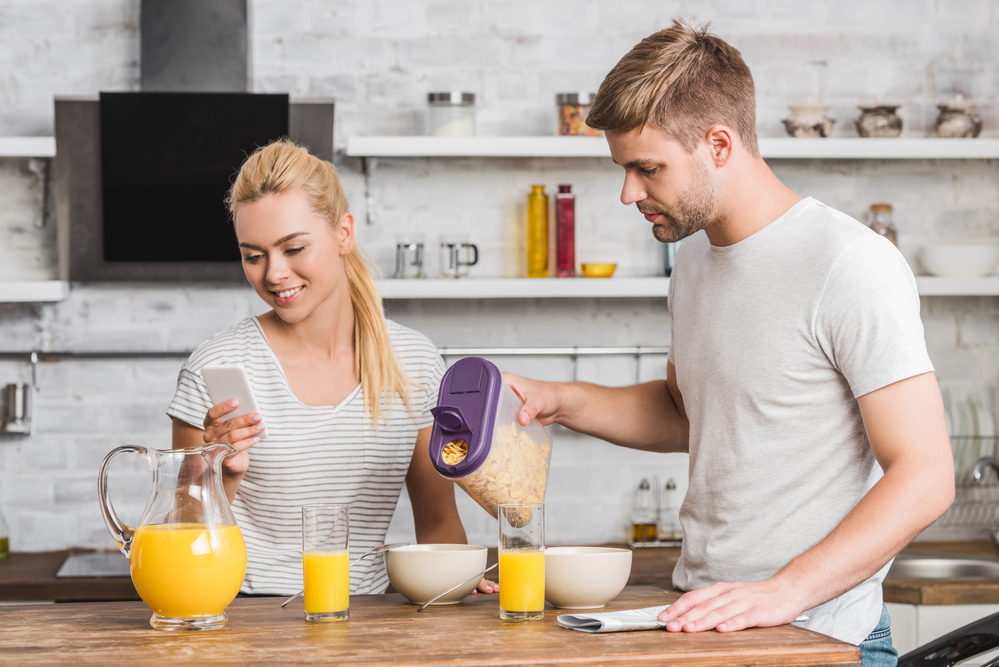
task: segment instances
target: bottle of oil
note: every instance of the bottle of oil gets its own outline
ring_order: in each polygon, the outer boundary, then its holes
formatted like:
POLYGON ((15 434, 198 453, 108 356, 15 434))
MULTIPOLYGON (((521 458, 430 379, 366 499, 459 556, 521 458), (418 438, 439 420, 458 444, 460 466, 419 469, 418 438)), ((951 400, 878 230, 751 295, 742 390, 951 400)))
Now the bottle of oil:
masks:
POLYGON ((656 517, 656 505, 652 489, 647 478, 643 479, 636 490, 634 495, 631 519, 632 527, 632 541, 638 543, 656 541, 657 534, 656 517))
POLYGON ((548 219, 549 197, 544 191, 544 185, 532 185, 532 191, 527 200, 527 278, 547 278, 549 274, 548 270, 549 258, 548 233, 548 219))
POLYGON ((676 499, 676 484, 674 479, 670 478, 667 482, 663 493, 661 505, 659 509, 658 540, 662 542, 669 542, 678 543, 682 541, 682 531, 679 520, 679 504, 676 499))
POLYGON ((9 545, 9 534, 6 522, 1 511, 0 513, 0 559, 5 559, 10 556, 9 545))

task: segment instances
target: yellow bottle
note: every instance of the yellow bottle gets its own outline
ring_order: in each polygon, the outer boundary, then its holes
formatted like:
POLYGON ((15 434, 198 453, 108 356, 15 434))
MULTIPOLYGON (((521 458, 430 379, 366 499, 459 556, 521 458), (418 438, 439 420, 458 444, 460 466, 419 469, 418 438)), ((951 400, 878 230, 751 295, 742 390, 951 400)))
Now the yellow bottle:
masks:
POLYGON ((527 278, 548 278, 549 251, 548 246, 548 217, 549 197, 544 191, 544 185, 532 185, 532 192, 527 199, 527 278))

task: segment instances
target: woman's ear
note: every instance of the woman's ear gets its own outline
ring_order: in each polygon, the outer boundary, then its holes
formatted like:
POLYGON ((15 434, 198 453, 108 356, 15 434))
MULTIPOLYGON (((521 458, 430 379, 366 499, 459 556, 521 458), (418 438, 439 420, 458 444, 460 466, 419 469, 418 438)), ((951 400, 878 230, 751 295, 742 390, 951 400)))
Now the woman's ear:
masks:
POLYGON ((354 219, 351 213, 347 212, 340 219, 336 232, 338 247, 338 251, 341 256, 348 255, 352 250, 355 244, 354 223, 354 219))

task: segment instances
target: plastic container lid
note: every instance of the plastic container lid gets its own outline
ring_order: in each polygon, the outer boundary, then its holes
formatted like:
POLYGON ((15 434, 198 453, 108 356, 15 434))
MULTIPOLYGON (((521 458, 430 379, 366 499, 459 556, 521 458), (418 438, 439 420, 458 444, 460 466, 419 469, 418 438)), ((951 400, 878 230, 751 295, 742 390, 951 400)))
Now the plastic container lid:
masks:
POLYGON ((431 459, 439 473, 448 478, 464 477, 478 469, 488 457, 491 449, 500 393, 503 385, 502 374, 493 363, 478 357, 468 357, 460 360, 447 370, 442 379, 437 407, 430 409, 435 421, 431 435, 430 448, 431 459), (463 438, 468 444, 468 452, 464 459, 453 465, 445 465, 442 460, 442 452, 447 443, 463 438))

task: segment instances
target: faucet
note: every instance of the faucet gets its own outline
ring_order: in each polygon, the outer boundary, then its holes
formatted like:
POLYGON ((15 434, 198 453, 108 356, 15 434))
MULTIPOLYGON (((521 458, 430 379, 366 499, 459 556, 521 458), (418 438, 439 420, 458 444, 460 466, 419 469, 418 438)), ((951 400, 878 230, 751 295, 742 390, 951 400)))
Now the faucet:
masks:
MULTIPOLYGON (((978 459, 974 465, 971 474, 973 480, 977 483, 983 483, 985 469, 991 467, 999 476, 999 459, 987 456, 978 459)), ((996 546, 999 546, 999 525, 993 525, 989 530, 992 540, 996 546)))

